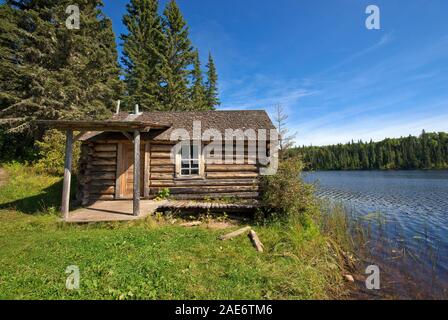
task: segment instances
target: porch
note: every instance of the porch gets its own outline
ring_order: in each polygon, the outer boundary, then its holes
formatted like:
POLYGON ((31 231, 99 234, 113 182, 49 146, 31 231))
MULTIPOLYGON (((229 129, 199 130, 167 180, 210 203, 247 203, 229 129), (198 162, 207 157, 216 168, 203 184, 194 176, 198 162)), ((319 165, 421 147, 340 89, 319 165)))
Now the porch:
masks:
POLYGON ((70 223, 89 223, 102 222, 129 221, 143 219, 159 211, 163 212, 168 211, 196 212, 207 211, 214 213, 222 212, 231 213, 237 212, 241 213, 254 211, 258 207, 255 202, 247 203, 232 203, 206 202, 174 200, 165 200, 161 201, 149 200, 140 200, 140 215, 136 216, 133 213, 133 200, 115 200, 113 201, 99 201, 87 207, 78 209, 70 212, 64 221, 70 223))

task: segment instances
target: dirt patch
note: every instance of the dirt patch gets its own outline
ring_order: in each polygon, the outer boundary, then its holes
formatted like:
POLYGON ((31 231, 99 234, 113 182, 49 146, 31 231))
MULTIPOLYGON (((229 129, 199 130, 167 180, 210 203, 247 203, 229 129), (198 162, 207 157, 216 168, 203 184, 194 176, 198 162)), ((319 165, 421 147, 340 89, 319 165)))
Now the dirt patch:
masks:
POLYGON ((0 168, 0 186, 4 185, 5 184, 6 184, 7 179, 7 175, 4 169, 0 168))

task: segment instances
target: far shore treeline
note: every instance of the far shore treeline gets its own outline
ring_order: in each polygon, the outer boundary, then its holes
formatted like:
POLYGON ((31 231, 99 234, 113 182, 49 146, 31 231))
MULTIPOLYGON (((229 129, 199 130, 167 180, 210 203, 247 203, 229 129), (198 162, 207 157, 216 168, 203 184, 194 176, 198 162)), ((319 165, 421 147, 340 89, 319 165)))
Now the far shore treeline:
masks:
POLYGON ((208 52, 204 52, 207 62, 201 65, 199 52, 190 39, 189 28, 176 2, 171 0, 163 8, 157 0, 130 0, 122 22, 128 31, 120 36, 123 47, 123 57, 120 65, 115 35, 112 29, 112 21, 103 13, 103 0, 79 0, 75 2, 68 0, 6 0, 0 3, 0 161, 15 160, 31 160, 39 154, 34 142, 42 141, 45 132, 33 124, 33 120, 46 119, 102 119, 110 117, 120 99, 122 110, 133 110, 134 104, 139 104, 142 111, 156 111, 212 110, 220 104, 218 94, 218 75, 212 55, 208 52), (75 3, 80 9, 80 29, 67 28, 67 7, 75 3))
POLYGON ((321 147, 313 146, 295 148, 290 151, 291 155, 300 155, 307 166, 308 170, 396 170, 401 169, 405 170, 420 169, 448 169, 448 133, 443 132, 435 133, 426 133, 424 130, 419 137, 411 136, 394 139, 388 139, 378 142, 354 142, 321 147))

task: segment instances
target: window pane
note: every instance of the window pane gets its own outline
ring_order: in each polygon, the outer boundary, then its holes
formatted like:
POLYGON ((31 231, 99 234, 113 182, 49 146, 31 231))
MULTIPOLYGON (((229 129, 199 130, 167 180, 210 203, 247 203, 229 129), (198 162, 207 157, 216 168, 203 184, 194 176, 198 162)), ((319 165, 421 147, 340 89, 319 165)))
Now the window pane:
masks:
POLYGON ((187 144, 181 146, 181 155, 180 153, 181 158, 180 165, 181 165, 180 172, 182 176, 199 175, 199 170, 200 166, 199 157, 200 146, 195 144, 187 144))
POLYGON ((181 158, 184 159, 190 159, 190 145, 182 145, 181 150, 181 158))

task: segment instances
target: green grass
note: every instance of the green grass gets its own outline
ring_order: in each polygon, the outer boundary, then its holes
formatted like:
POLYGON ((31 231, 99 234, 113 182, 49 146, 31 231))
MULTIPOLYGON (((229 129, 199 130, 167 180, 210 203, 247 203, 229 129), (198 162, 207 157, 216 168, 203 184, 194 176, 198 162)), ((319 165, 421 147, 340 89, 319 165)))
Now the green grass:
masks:
POLYGON ((8 183, 0 188, 0 299, 329 299, 342 296, 345 291, 343 279, 343 259, 329 234, 324 233, 321 225, 312 219, 254 227, 265 246, 265 253, 257 253, 246 236, 225 242, 219 241, 217 237, 232 230, 211 230, 204 227, 196 228, 184 228, 170 224, 167 220, 150 217, 144 221, 87 225, 68 225, 59 221, 56 211, 60 193, 60 179, 36 174, 32 169, 18 165, 6 166, 9 178, 8 183), (71 265, 79 266, 81 275, 80 290, 70 291, 65 288, 66 275, 64 270, 71 265))

